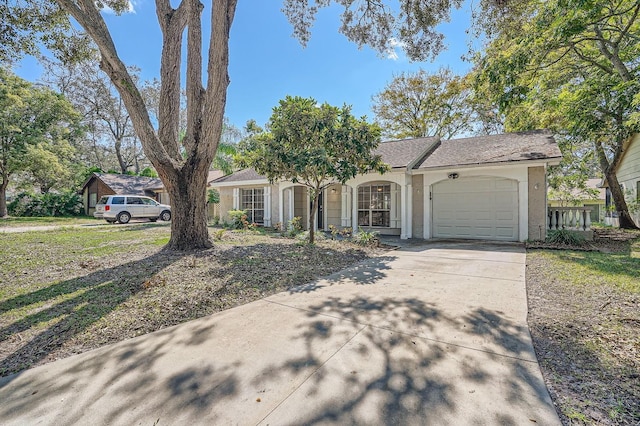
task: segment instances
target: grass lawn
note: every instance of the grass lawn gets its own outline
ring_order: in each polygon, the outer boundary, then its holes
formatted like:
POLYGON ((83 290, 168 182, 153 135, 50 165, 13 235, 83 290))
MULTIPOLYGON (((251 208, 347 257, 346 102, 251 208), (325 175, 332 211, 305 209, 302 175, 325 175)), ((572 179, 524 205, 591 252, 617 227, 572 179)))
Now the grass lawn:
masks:
POLYGON ((81 216, 77 217, 9 217, 0 219, 0 228, 7 227, 45 226, 49 225, 66 226, 83 224, 104 223, 104 221, 88 216, 81 216))
POLYGON ((183 322, 239 305, 340 270, 376 252, 347 242, 320 241, 313 247, 295 240, 250 231, 218 232, 215 237, 221 237, 213 249, 196 253, 174 253, 161 250, 169 239, 170 228, 161 224, 141 223, 127 226, 114 225, 94 228, 68 228, 46 231, 15 233, 9 238, 0 237, 0 376, 8 375, 36 365, 183 322))
POLYGON ((527 256, 527 288, 529 300, 529 323, 537 354, 548 387, 564 424, 611 425, 640 425, 640 255, 640 242, 628 244, 622 253, 607 253, 564 250, 529 250, 527 256))

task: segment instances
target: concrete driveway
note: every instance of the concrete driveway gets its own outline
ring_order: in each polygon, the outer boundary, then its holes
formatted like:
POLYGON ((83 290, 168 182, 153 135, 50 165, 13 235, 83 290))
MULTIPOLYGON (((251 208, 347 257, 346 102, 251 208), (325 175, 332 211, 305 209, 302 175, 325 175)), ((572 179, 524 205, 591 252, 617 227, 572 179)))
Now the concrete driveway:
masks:
POLYGON ((520 245, 458 242, 409 245, 305 286, 211 316, 35 368, 0 381, 0 424, 141 424, 148 425, 195 424, 233 424, 247 425, 316 424, 553 425, 560 424, 541 376, 526 323, 525 252, 520 245))

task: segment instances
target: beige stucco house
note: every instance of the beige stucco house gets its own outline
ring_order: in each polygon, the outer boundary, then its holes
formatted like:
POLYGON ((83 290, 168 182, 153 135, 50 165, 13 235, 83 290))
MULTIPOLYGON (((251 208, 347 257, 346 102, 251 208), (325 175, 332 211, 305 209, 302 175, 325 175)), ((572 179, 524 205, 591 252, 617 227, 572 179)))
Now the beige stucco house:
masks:
MULTIPOLYGON (((374 230, 386 235, 396 235, 403 239, 459 238, 516 241, 545 238, 547 226, 546 171, 548 166, 559 164, 562 155, 550 132, 534 131, 444 141, 437 138, 421 138, 380 143, 377 152, 392 169, 386 174, 371 173, 357 176, 344 184, 330 183, 322 193, 316 224, 319 230, 328 230, 330 225, 342 228, 374 230)), ((288 223, 293 217, 300 216, 308 226, 309 196, 305 187, 286 181, 271 183, 251 169, 245 169, 213 181, 210 185, 220 191, 220 212, 228 222, 227 210, 246 210, 250 220, 265 226, 288 223)))

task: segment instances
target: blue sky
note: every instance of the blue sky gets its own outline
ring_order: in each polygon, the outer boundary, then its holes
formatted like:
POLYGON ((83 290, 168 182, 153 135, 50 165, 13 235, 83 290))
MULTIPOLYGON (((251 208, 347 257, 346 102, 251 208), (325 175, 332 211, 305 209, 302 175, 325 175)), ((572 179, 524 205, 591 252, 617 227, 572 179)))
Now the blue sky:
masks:
MULTIPOLYGON (((235 126, 242 127, 248 119, 255 119, 261 126, 267 121, 274 106, 287 95, 313 97, 318 101, 338 106, 345 103, 351 105, 356 116, 366 115, 372 121, 371 97, 378 92, 399 72, 421 69, 435 71, 441 66, 447 66, 457 73, 465 73, 471 65, 463 62, 460 57, 467 52, 469 39, 465 32, 469 27, 469 2, 460 10, 453 12, 451 22, 440 27, 445 36, 448 50, 439 55, 434 62, 411 63, 398 49, 396 58, 381 57, 368 47, 360 49, 339 33, 339 8, 322 9, 312 29, 312 38, 305 49, 291 35, 293 29, 281 11, 282 1, 259 1, 239 0, 230 40, 230 63, 229 72, 231 83, 228 89, 226 115, 235 126)), ((151 0, 139 0, 134 2, 135 13, 129 13, 121 16, 105 15, 120 55, 127 65, 135 65, 140 68, 143 80, 158 77, 161 46, 161 36, 155 13, 155 2, 151 0)), ((27 59, 16 72, 24 78, 33 81, 39 77, 40 69, 35 61, 27 59)), ((205 1, 206 7, 202 17, 206 27, 209 21, 210 3, 205 1)))

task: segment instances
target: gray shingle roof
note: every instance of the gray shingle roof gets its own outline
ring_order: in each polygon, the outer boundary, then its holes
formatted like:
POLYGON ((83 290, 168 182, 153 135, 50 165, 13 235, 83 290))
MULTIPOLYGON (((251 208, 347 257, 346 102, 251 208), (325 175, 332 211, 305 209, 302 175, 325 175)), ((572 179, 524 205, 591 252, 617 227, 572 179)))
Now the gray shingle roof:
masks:
POLYGON ((162 182, 159 178, 155 178, 117 174, 94 173, 95 176, 101 180, 115 192, 118 194, 124 194, 145 195, 145 189, 152 188, 158 188, 163 187, 162 182))
POLYGON ((237 171, 229 175, 221 177, 212 181, 212 184, 218 183, 229 182, 236 182, 256 180, 266 180, 266 177, 259 174, 252 168, 249 168, 237 171))
POLYGON ((382 160, 393 168, 401 168, 409 166, 413 162, 417 161, 430 149, 440 140, 436 137, 425 137, 423 138, 409 139, 394 141, 382 142, 373 153, 382 155, 382 160))
POLYGON ((555 140, 550 132, 544 131, 528 131, 530 132, 510 133, 506 134, 474 137, 444 141, 425 159, 416 168, 431 168, 494 163, 501 163, 531 160, 560 159, 562 155, 555 140))

